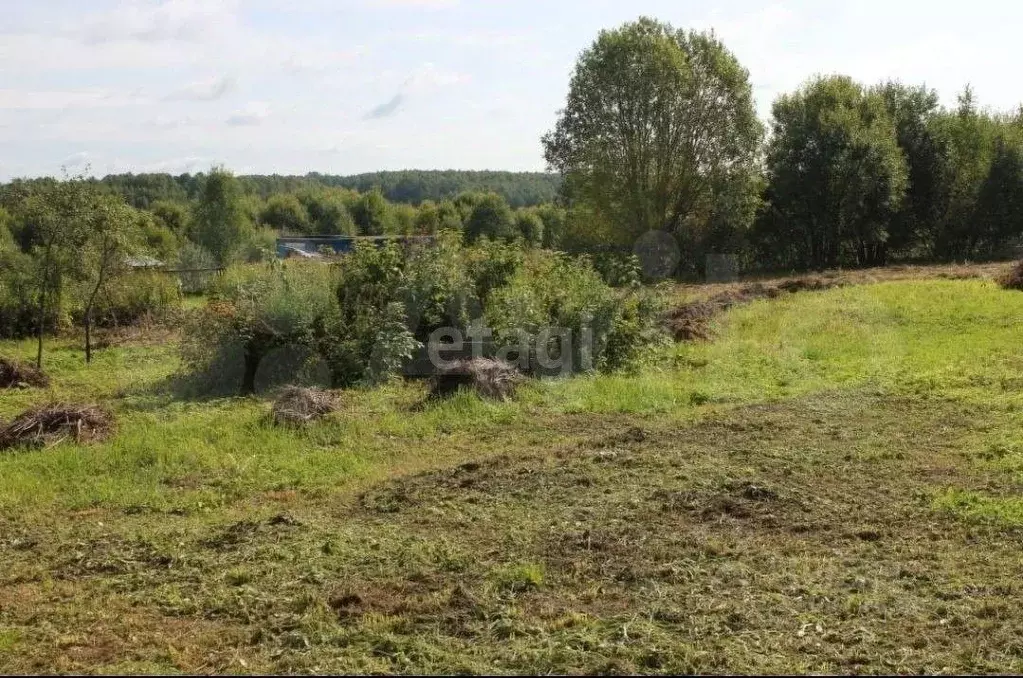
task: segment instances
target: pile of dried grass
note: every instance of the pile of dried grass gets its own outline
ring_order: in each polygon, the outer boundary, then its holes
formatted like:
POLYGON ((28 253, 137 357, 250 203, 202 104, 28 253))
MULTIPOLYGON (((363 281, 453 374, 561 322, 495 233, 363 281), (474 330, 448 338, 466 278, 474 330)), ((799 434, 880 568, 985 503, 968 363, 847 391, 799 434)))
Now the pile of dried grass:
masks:
POLYGON ((45 387, 49 385, 49 378, 35 366, 10 359, 0 357, 0 388, 14 388, 45 387))
POLYGON ((299 426, 304 425, 338 410, 339 404, 337 396, 331 392, 313 388, 291 386, 284 389, 278 396, 274 402, 271 411, 271 419, 275 424, 285 426, 299 426))
POLYGON ((479 357, 457 361, 452 365, 440 371, 434 378, 430 394, 430 398, 443 398, 453 394, 463 387, 472 390, 482 397, 496 399, 505 399, 511 396, 524 377, 514 366, 504 361, 487 358, 479 357))
POLYGON ((70 438, 79 443, 99 442, 105 439, 114 431, 114 420, 111 414, 96 405, 86 405, 52 404, 31 409, 20 415, 0 430, 0 451, 18 446, 52 446, 70 438))
POLYGON ((1005 289, 1018 290, 1023 291, 1023 260, 1012 267, 1012 269, 998 279, 999 285, 1005 289))

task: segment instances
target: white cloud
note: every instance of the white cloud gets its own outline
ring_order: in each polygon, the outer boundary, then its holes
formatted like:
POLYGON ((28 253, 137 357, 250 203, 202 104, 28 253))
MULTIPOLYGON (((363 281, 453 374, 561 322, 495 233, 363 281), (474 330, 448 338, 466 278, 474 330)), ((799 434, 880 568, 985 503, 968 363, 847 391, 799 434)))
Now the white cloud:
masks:
POLYGON ((232 76, 221 76, 190 83, 182 88, 171 93, 166 99, 170 100, 199 101, 215 101, 225 96, 236 88, 236 79, 232 76))
POLYGON ((171 41, 202 42, 231 30, 237 22, 238 1, 234 0, 167 0, 157 3, 129 0, 120 3, 110 11, 89 16, 84 22, 67 29, 68 33, 88 43, 101 43, 123 41, 156 42, 171 41))
POLYGON ((229 116, 225 121, 227 125, 234 127, 254 126, 262 124, 270 115, 270 109, 268 104, 264 102, 249 102, 244 108, 229 116))

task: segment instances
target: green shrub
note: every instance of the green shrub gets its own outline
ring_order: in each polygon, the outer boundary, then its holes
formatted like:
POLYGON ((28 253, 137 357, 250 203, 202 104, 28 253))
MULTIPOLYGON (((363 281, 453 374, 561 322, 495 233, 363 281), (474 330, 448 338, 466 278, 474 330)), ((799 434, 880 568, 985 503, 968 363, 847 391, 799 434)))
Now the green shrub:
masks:
POLYGON ((242 393, 250 393, 255 390, 257 374, 264 358, 273 351, 287 347, 306 354, 314 344, 315 331, 333 311, 332 291, 335 278, 334 268, 316 263, 275 261, 263 266, 238 266, 230 268, 218 282, 210 303, 187 323, 181 346, 183 362, 194 371, 219 375, 236 374, 240 363, 242 393))
POLYGON ((242 248, 242 260, 248 263, 258 263, 267 262, 276 257, 277 235, 272 228, 256 228, 251 231, 242 248))
MULTIPOLYGON (((177 282, 173 276, 153 271, 136 271, 117 277, 105 285, 102 293, 97 300, 93 313, 93 324, 98 327, 107 327, 129 325, 144 319, 161 320, 165 319, 171 311, 179 306, 181 294, 177 282)), ((76 303, 75 315, 81 311, 76 303)))
POLYGON ((494 240, 512 240, 519 236, 513 212, 504 199, 497 194, 489 193, 479 197, 468 217, 465 224, 465 236, 468 242, 473 243, 483 238, 494 240))
POLYGON ((537 246, 543 244, 544 222, 541 218, 535 211, 527 210, 519 210, 516 215, 515 222, 518 233, 523 240, 530 245, 537 246))
POLYGON ((403 303, 408 321, 408 326, 418 340, 425 341, 436 329, 444 327, 466 328, 472 318, 479 315, 479 300, 474 279, 475 270, 470 265, 458 233, 446 232, 437 237, 431 245, 412 249, 406 254, 401 279, 397 289, 397 299, 403 303))
POLYGON ((208 293, 216 281, 217 274, 213 269, 219 266, 217 259, 203 247, 189 241, 182 246, 178 254, 177 268, 183 272, 178 274, 181 291, 187 295, 195 295, 208 293))
POLYGON ((406 349, 415 340, 407 326, 406 309, 401 300, 406 260, 406 254, 392 242, 380 247, 373 243, 359 242, 352 253, 343 258, 336 288, 336 305, 319 319, 315 330, 317 348, 329 366, 334 386, 350 386, 361 382, 378 381, 384 377, 383 368, 401 363, 412 352, 406 349), (403 330, 394 326, 399 316, 403 330), (397 353, 386 354, 387 348, 393 348, 397 353), (378 348, 381 338, 386 346, 378 348))
POLYGON ((653 309, 649 302, 617 292, 606 285, 589 261, 551 252, 535 252, 505 286, 495 290, 486 309, 486 324, 492 329, 500 352, 527 342, 532 349, 527 359, 518 354, 521 365, 533 372, 552 368, 544 365, 539 349, 553 362, 558 362, 557 371, 615 370, 628 366, 655 335, 653 309))
POLYGON ((637 287, 641 285, 642 279, 642 267, 636 255, 617 252, 601 252, 593 256, 593 265, 606 283, 613 287, 637 287))
MULTIPOLYGON (((0 252, 0 338, 23 338, 31 335, 36 331, 38 319, 36 303, 38 284, 36 279, 34 262, 30 256, 15 249, 0 252)), ((47 319, 48 331, 55 331, 60 323, 60 315, 54 308, 47 319)))

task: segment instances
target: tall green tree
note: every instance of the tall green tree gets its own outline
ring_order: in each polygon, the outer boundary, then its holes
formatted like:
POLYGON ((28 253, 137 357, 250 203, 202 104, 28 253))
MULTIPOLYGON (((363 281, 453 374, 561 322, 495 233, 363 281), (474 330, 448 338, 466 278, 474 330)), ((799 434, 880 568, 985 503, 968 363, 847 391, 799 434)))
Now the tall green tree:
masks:
POLYGON ((896 140, 894 125, 882 98, 845 76, 816 77, 794 93, 781 96, 773 105, 772 134, 767 155, 767 173, 770 184, 769 196, 775 217, 771 223, 782 228, 775 242, 791 248, 795 265, 819 268, 835 266, 845 260, 861 265, 879 265, 885 261, 889 222, 900 207, 906 186, 906 162, 896 140))
POLYGON ((251 225, 243 200, 240 183, 233 174, 222 168, 214 168, 203 180, 198 199, 192 219, 194 240, 216 257, 222 265, 228 262, 244 242, 251 225))
POLYGON ((939 207, 942 203, 945 187, 941 147, 931 128, 932 121, 940 112, 937 92, 924 86, 908 86, 892 80, 876 86, 870 90, 882 98, 895 127, 896 139, 907 163, 907 189, 902 205, 893 216, 889 228, 889 249, 902 254, 915 254, 929 226, 937 220, 939 207))
POLYGON ((940 172, 941 190, 935 197, 933 208, 934 213, 924 237, 932 258, 944 260, 964 260, 974 257, 979 240, 975 218, 979 194, 986 178, 990 172, 1000 125, 993 117, 978 109, 972 89, 968 87, 960 94, 957 109, 942 112, 931 119, 929 127, 936 144, 936 161, 940 172))
MULTIPOLYGON (((547 164, 570 180, 573 200, 587 203, 600 221, 614 224, 617 243, 630 246, 638 235, 656 228, 679 234, 699 229, 737 203, 721 197, 736 190, 754 195, 758 152, 764 129, 757 119, 748 72, 713 34, 681 30, 646 17, 613 30, 601 32, 591 47, 581 54, 572 77, 566 104, 554 129, 542 138, 547 164)), ((748 226, 753 216, 750 210, 730 217, 748 226)))
POLYGON ((972 251, 986 257, 995 257, 1008 241, 1023 234, 1023 146, 1016 134, 1004 133, 996 140, 990 169, 978 192, 973 234, 969 246, 972 251))

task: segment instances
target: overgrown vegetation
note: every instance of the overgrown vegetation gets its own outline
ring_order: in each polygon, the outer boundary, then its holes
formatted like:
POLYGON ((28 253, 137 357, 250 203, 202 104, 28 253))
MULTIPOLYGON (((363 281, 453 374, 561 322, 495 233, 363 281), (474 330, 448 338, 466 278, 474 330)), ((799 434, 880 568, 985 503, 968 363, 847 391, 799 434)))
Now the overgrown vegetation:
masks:
POLYGON ((506 357, 524 372, 538 373, 555 368, 560 375, 594 370, 611 371, 628 367, 656 340, 654 301, 640 289, 621 293, 607 286, 587 261, 541 250, 526 250, 501 242, 486 242, 470 247, 463 246, 457 234, 446 234, 427 246, 361 243, 337 265, 298 262, 274 263, 262 268, 230 269, 213 293, 211 303, 191 320, 184 333, 183 356, 190 369, 198 373, 238 374, 232 365, 242 364, 241 390, 253 393, 263 357, 274 351, 287 350, 322 362, 328 369, 333 387, 380 383, 403 372, 416 354, 428 353, 441 339, 436 333, 457 333, 467 341, 482 332, 476 345, 481 357, 506 357))

